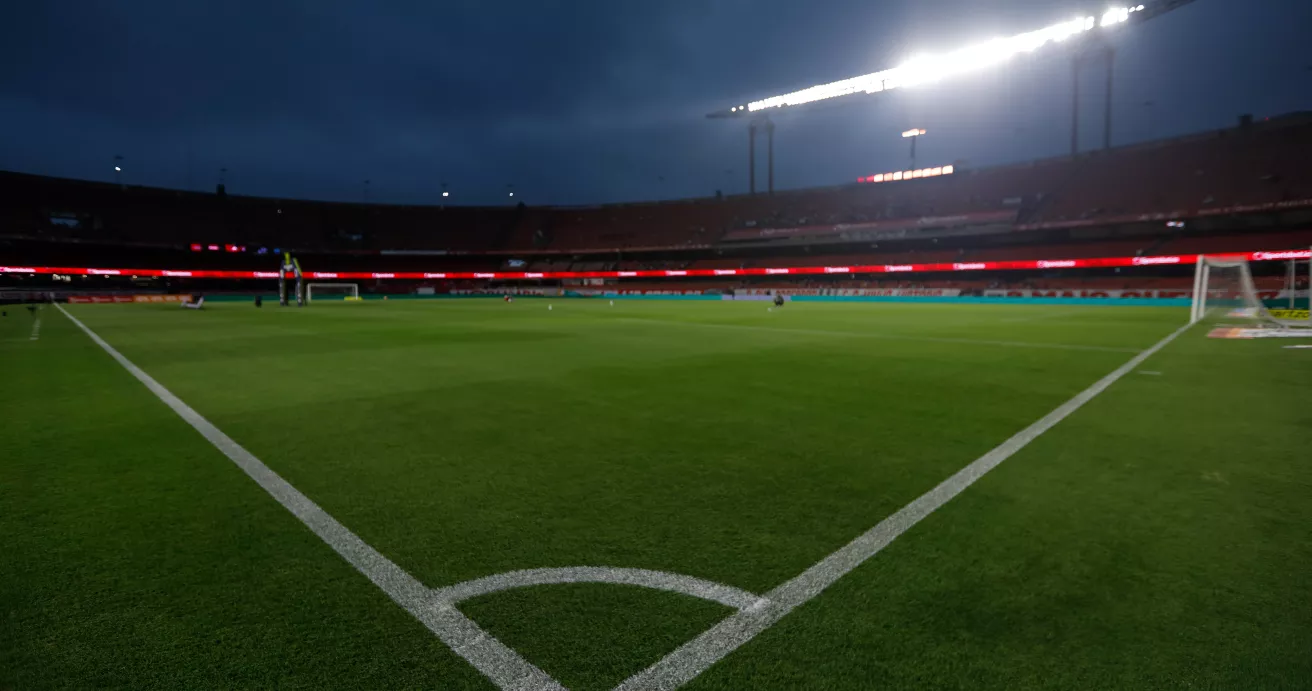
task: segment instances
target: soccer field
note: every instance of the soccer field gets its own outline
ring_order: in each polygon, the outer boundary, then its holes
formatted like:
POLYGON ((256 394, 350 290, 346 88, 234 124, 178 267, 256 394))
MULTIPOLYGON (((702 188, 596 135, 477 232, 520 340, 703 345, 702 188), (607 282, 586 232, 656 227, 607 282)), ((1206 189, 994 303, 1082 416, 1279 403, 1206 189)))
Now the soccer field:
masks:
POLYGON ((577 300, 466 300, 318 303, 301 310, 216 302, 197 312, 164 305, 48 305, 35 317, 12 307, 0 322, 1 448, 0 688, 522 688, 855 689, 894 688, 1307 688, 1312 682, 1312 351, 1283 348, 1296 340, 1208 340, 1205 323, 1183 331, 1186 308, 797 302, 771 312, 761 303, 577 300), (71 319, 75 318, 159 386, 149 389, 71 319))

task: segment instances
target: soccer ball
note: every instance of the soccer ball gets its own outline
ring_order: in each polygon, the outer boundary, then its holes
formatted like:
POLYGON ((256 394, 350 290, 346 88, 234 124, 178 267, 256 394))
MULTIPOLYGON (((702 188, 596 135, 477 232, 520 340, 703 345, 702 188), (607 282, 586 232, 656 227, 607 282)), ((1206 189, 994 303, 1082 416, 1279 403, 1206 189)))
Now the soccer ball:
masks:
POLYGON ((553 308, 553 306, 551 305, 550 306, 549 304, 548 309, 550 312, 553 308))
POLYGON ((767 310, 768 312, 772 312, 773 311, 773 307, 768 307, 767 310))
POLYGON ((609 304, 610 306, 614 306, 614 301, 612 300, 610 300, 609 304))

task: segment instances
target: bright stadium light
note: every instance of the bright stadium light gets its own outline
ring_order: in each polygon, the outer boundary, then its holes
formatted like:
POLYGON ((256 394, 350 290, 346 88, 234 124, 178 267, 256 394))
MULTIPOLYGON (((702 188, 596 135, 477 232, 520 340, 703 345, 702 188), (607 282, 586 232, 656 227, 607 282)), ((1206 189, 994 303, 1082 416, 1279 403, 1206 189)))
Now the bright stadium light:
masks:
POLYGON ((1110 9, 1101 17, 1100 26, 1108 26, 1128 21, 1129 14, 1131 10, 1129 8, 1110 9))
POLYGON ((121 172, 121 167, 117 166, 115 166, 114 169, 117 172, 121 172))
POLYGON ((449 197, 449 192, 445 191, 442 192, 442 197, 449 197))
POLYGON ((859 177, 857 183, 880 183, 950 175, 954 174, 954 166, 948 165, 897 172, 885 173, 859 177))
POLYGON ((909 129, 911 130, 904 131, 901 136, 904 138, 908 138, 920 136, 926 134, 926 130, 922 129, 909 129))
POLYGON ((751 102, 747 106, 730 109, 731 114, 746 111, 755 112, 772 108, 798 105, 860 93, 872 94, 891 89, 930 83, 1004 62, 1017 55, 1032 52, 1050 43, 1059 43, 1086 32, 1127 22, 1131 13, 1143 10, 1143 5, 1108 9, 1099 20, 1092 16, 1079 17, 1038 30, 1006 38, 995 39, 941 54, 916 56, 893 68, 751 102))

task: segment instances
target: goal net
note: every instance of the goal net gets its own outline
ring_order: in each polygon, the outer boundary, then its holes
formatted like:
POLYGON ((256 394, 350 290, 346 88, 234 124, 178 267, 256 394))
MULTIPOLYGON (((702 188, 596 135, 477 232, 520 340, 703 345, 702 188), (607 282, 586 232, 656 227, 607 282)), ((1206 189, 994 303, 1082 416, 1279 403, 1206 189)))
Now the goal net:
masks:
POLYGON ((306 300, 307 304, 319 299, 359 300, 358 284, 350 283, 308 283, 306 287, 306 300))
POLYGON ((1278 310, 1275 315, 1262 298, 1268 292, 1274 297, 1294 289, 1294 285, 1281 280, 1282 285, 1259 288, 1255 281, 1248 262, 1245 258, 1233 256, 1199 256, 1194 279, 1191 312, 1191 323, 1207 318, 1220 318, 1256 327, 1271 328, 1312 328, 1312 322, 1304 315, 1297 315, 1288 310, 1278 310))

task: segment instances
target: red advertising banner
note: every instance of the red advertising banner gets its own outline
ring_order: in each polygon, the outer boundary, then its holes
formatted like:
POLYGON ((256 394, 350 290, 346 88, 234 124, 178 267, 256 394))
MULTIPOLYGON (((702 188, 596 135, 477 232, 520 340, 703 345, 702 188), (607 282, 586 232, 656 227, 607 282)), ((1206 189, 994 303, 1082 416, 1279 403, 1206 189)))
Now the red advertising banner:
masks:
POLYGON ((132 296, 133 302, 142 303, 178 303, 191 301, 191 295, 171 295, 149 294, 147 295, 136 295, 132 296))
POLYGON ((190 302, 191 295, 137 294, 139 295, 72 295, 67 298, 69 303, 173 303, 190 302))
MULTIPOLYGON (((306 271, 305 278, 351 280, 390 279, 420 280, 443 279, 461 280, 480 279, 515 280, 555 279, 699 277, 902 273, 1121 267, 1195 264, 1199 254, 1158 256, 943 263, 789 267, 765 268, 563 272, 348 272, 306 271)), ((0 274, 51 274, 198 278, 213 279, 277 279, 277 272, 241 271, 77 268, 67 267, 18 267, 0 266, 0 274)), ((1312 258, 1312 249, 1229 253, 1224 256, 1256 261, 1281 261, 1312 258)))
POLYGON ((81 296, 69 296, 66 300, 70 303, 93 303, 97 304, 110 303, 130 303, 134 301, 133 296, 123 295, 83 295, 81 296))

